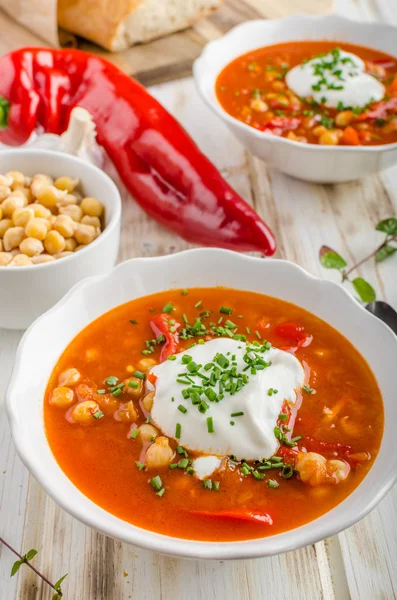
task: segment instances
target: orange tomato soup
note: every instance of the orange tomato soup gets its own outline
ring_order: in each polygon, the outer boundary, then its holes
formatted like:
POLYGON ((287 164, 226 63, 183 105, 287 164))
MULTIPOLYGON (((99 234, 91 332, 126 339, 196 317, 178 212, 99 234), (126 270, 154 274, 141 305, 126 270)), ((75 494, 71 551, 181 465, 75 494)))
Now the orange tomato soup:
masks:
MULTIPOLYGON (((234 60, 223 69, 216 80, 216 95, 223 109, 232 116, 255 129, 303 143, 330 145, 377 145, 397 142, 397 59, 374 49, 341 42, 340 41, 294 41, 256 49, 234 60), (354 54, 365 62, 365 71, 384 85, 384 97, 378 102, 369 101, 365 106, 344 105, 342 101, 335 107, 327 108, 326 103, 329 89, 343 88, 345 82, 341 76, 338 87, 326 80, 332 71, 327 67, 317 72, 323 75, 323 79, 318 78, 313 88, 321 91, 321 97, 315 101, 312 96, 299 97, 287 86, 286 77, 289 70, 316 57, 320 58, 331 52, 335 57, 335 66, 339 65, 337 57, 341 50, 354 54)), ((336 66, 334 73, 340 72, 336 66)))
POLYGON ((50 378, 44 401, 44 413, 47 438, 59 466, 76 486, 94 502, 118 517, 137 526, 163 534, 188 539, 226 541, 263 537, 296 528, 327 512, 346 498, 359 484, 368 472, 379 450, 383 431, 383 403, 374 375, 358 351, 339 333, 325 322, 299 307, 275 298, 250 292, 219 288, 169 291, 138 299, 117 307, 90 324, 70 343, 60 358, 50 378), (296 355, 306 372, 305 386, 297 392, 298 402, 294 407, 284 407, 275 426, 278 450, 273 457, 247 463, 228 457, 223 459, 221 468, 204 483, 196 477, 191 466, 196 454, 181 449, 176 438, 165 439, 171 454, 166 465, 152 469, 146 466, 147 454, 159 432, 142 440, 138 428, 147 423, 156 429, 156 423, 150 421, 150 403, 146 402, 145 380, 152 365, 195 344, 225 335, 250 342, 260 348, 267 342, 296 355))

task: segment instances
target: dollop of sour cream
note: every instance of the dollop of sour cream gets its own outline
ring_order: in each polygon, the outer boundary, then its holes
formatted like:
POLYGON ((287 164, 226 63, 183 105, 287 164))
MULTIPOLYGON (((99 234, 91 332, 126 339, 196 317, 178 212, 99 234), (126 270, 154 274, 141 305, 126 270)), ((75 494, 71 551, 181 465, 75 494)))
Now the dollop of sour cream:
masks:
MULTIPOLYGON (((246 343, 227 338, 219 338, 195 346, 176 355, 174 360, 167 360, 151 369, 151 373, 156 377, 155 393, 151 415, 152 420, 166 436, 177 439, 181 445, 190 451, 219 456, 235 455, 237 459, 255 460, 272 456, 279 446, 274 434, 274 428, 285 400, 292 405, 296 402, 296 390, 302 387, 304 380, 304 371, 298 359, 290 353, 271 347, 258 355, 268 366, 251 375, 251 368, 247 369, 247 353, 249 349, 246 343), (202 365, 200 373, 210 376, 211 370, 205 371, 204 366, 210 363, 217 364, 214 358, 222 354, 229 361, 231 369, 234 362, 236 373, 247 373, 246 382, 241 389, 233 394, 224 390, 224 397, 219 401, 211 401, 203 395, 207 407, 204 412, 200 412, 199 405, 193 403, 191 398, 184 399, 182 390, 192 385, 180 383, 182 373, 187 372, 185 360, 190 357, 197 365, 202 365)), ((192 376, 195 385, 202 385, 202 378, 192 376)))
POLYGON ((385 89, 382 83, 372 76, 365 72, 365 64, 363 60, 354 54, 342 50, 336 49, 323 56, 316 57, 291 69, 286 76, 286 82, 288 86, 297 96, 305 98, 311 97, 317 102, 329 107, 335 108, 339 106, 348 107, 363 107, 370 103, 381 100, 385 94, 385 89))

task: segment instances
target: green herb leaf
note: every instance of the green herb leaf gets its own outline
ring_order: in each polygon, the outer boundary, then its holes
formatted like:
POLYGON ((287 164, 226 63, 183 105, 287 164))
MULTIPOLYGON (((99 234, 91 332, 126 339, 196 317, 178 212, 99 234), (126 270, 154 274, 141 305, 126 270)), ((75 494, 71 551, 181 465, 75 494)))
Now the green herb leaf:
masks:
POLYGON ((175 308, 174 305, 170 302, 163 307, 163 313, 169 313, 176 309, 175 308))
POLYGON ((326 246, 321 246, 319 254, 320 261, 323 267, 330 269, 335 269, 340 270, 344 268, 347 264, 345 260, 336 252, 330 248, 326 246))
POLYGON ((31 560, 38 554, 38 551, 34 549, 32 549, 28 551, 25 556, 26 560, 30 561, 31 560))
POLYGON ((394 247, 390 245, 386 245, 378 251, 375 256, 376 263, 377 262, 381 262, 385 260, 397 252, 397 247, 394 247))
POLYGON ((388 218, 381 221, 377 224, 376 229, 378 231, 380 231, 393 236, 397 235, 397 218, 388 218))
POLYGON ((16 560, 18 561, 15 561, 12 567, 11 573, 11 577, 13 577, 18 571, 20 567, 23 563, 24 562, 20 560, 16 560))
POLYGON ((374 290, 370 284, 362 278, 358 277, 352 281, 354 288, 357 293, 362 301, 363 302, 368 303, 376 300, 376 294, 374 290))
POLYGON ((69 575, 67 574, 66 574, 60 578, 54 585, 54 587, 57 591, 61 591, 61 585, 66 577, 69 575))

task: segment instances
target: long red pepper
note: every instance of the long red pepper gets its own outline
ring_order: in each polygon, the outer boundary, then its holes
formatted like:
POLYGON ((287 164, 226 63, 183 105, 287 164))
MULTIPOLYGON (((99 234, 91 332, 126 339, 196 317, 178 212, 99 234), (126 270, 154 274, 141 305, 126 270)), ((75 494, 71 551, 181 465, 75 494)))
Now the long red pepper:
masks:
POLYGON ((135 199, 149 215, 190 242, 242 251, 259 251, 271 256, 276 248, 273 234, 252 208, 231 188, 182 127, 141 85, 104 59, 76 50, 57 50, 38 48, 24 48, 0 57, 0 111, 5 127, 0 133, 0 141, 6 144, 18 145, 26 141, 36 128, 60 135, 67 127, 71 110, 78 105, 91 112, 97 128, 97 139, 111 158, 121 178, 135 199))

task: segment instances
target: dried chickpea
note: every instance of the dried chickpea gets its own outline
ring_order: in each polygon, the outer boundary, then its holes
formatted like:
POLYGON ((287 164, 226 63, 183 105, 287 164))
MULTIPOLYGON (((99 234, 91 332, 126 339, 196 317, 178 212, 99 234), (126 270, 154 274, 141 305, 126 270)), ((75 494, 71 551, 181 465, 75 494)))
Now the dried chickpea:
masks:
POLYGON ((80 423, 88 423, 96 421, 93 415, 99 411, 99 407, 97 403, 91 400, 82 402, 78 403, 73 409, 71 413, 71 417, 75 422, 80 423))
POLYGON ((320 136, 328 130, 322 125, 319 125, 313 129, 313 134, 318 137, 320 136))
POLYGON ((337 132, 330 130, 329 130, 320 135, 319 140, 319 144, 326 145, 338 145, 339 141, 339 136, 337 132))
POLYGON ((5 186, 10 187, 12 182, 12 178, 2 174, 0 174, 0 186, 4 185, 5 186))
POLYGON ((63 206, 59 208, 59 214, 70 216, 74 221, 79 222, 80 222, 83 216, 83 212, 80 206, 72 204, 71 205, 63 206))
POLYGON ((12 191, 11 189, 8 185, 0 184, 0 202, 2 201, 10 195, 12 191))
POLYGON ((25 184, 25 177, 23 173, 18 171, 10 171, 5 174, 6 177, 11 179, 11 183, 10 186, 13 190, 17 186, 24 186, 25 184))
POLYGON ((345 127, 350 124, 354 116, 354 115, 353 111, 349 110, 345 110, 347 111, 342 111, 337 114, 335 118, 335 122, 338 127, 345 127))
POLYGON ((39 203, 48 208, 55 208, 59 200, 65 196, 67 192, 61 191, 63 190, 59 190, 54 186, 50 185, 45 187, 40 188, 36 196, 39 203))
POLYGON ((0 220, 2 220, 3 216, 1 205, 0 206, 0 220))
POLYGON ((58 259, 74 254, 74 252, 70 251, 63 251, 53 256, 56 257, 54 258, 58 259))
POLYGON ((31 259, 34 265, 35 264, 41 264, 54 261, 56 260, 55 257, 52 256, 47 254, 40 254, 42 255, 35 256, 31 259))
POLYGON ((285 90, 286 88, 286 86, 284 82, 280 81, 274 81, 272 84, 272 89, 277 92, 280 92, 285 90))
POLYGON ((14 211, 18 208, 22 208, 26 206, 27 202, 26 198, 18 193, 13 193, 17 195, 11 195, 6 199, 3 202, 1 206, 4 217, 8 218, 12 217, 14 211))
POLYGON ((34 216, 38 218, 40 218, 47 219, 51 217, 51 211, 47 208, 41 204, 37 203, 33 203, 32 207, 34 211, 34 216))
POLYGON ((171 461, 174 455, 173 451, 169 445, 169 441, 167 437, 163 436, 160 436, 156 438, 154 443, 147 450, 145 459, 145 463, 148 468, 157 468, 168 465, 171 461))
POLYGON ((50 404, 61 408, 67 408, 71 406, 74 402, 74 391, 67 387, 56 387, 52 392, 49 401, 50 404))
POLYGON ((23 227, 10 227, 5 233, 3 238, 3 242, 5 250, 8 251, 12 250, 13 248, 17 248, 25 237, 25 231, 23 227))
POLYGON ((154 399, 154 392, 151 392, 147 394, 143 397, 142 404, 144 408, 147 412, 150 412, 152 408, 154 399))
POLYGON ((36 174, 33 178, 31 182, 31 190, 34 196, 37 197, 38 192, 44 187, 49 187, 47 186, 52 185, 53 181, 52 178, 46 175, 42 174, 36 174))
POLYGON ((54 183, 55 187, 61 190, 65 191, 65 190, 69 193, 71 193, 79 183, 79 178, 73 179, 71 177, 65 176, 61 176, 56 179, 54 183))
POLYGON ((58 208, 70 205, 76 205, 78 201, 78 199, 76 195, 72 194, 67 194, 57 202, 57 206, 58 208))
POLYGON ((0 240, 0 252, 3 252, 3 243, 1 239, 0 240))
POLYGON ((251 99, 250 106, 254 111, 259 112, 266 112, 268 109, 268 105, 262 100, 258 98, 251 99))
POLYGON ((58 254, 64 250, 65 246, 65 240, 58 231, 53 230, 49 231, 44 240, 44 246, 47 252, 52 255, 58 254))
POLYGON ((143 382, 141 379, 134 377, 130 377, 132 378, 129 378, 124 381, 125 385, 125 389, 128 395, 131 395, 136 397, 140 397, 142 393, 143 389, 143 382))
POLYGON ((45 250, 43 244, 40 240, 30 237, 26 237, 28 238, 23 239, 19 246, 21 253, 26 255, 30 257, 36 256, 40 254, 45 250))
POLYGON ((7 252, 2 252, 4 251, 0 252, 0 266, 6 266, 10 263, 13 258, 12 254, 7 252))
POLYGON ((68 238, 72 237, 76 227, 75 221, 71 217, 67 215, 58 215, 54 220, 53 226, 55 230, 61 234, 64 238, 68 238))
POLYGON ((85 215, 99 217, 102 215, 104 208, 103 204, 95 198, 91 197, 85 197, 82 201, 80 206, 85 215))
POLYGON ((29 187, 19 186, 15 186, 14 191, 20 193, 22 193, 26 198, 28 203, 31 203, 33 200, 33 196, 31 191, 29 187))
POLYGON ((138 416, 137 412, 132 400, 128 401, 128 402, 121 406, 120 410, 117 413, 118 420, 119 420, 123 422, 128 422, 128 423, 136 421, 138 416))
POLYGON ((75 368, 71 367, 72 368, 67 369, 60 374, 58 380, 58 384, 61 386, 70 386, 75 384, 80 381, 81 376, 80 372, 75 368))
POLYGON ((76 241, 80 244, 86 245, 91 243, 96 237, 96 232, 95 228, 89 225, 79 224, 76 228, 74 234, 76 241))
POLYGON ((29 207, 25 207, 21 208, 16 208, 12 215, 12 220, 15 226, 25 227, 29 220, 33 218, 34 214, 33 208, 29 207))
POLYGON ((80 245, 79 245, 76 247, 74 251, 77 252, 87 247, 83 244, 82 244, 80 245))
POLYGON ((1 219, 0 222, 0 238, 3 238, 7 230, 13 227, 13 223, 11 219, 1 219))
POLYGON ((26 236, 35 238, 42 241, 46 238, 48 231, 48 227, 46 223, 45 223, 43 219, 35 218, 31 218, 28 222, 25 227, 25 232, 26 236))
POLYGON ((32 261, 29 257, 24 254, 16 254, 11 261, 8 266, 15 266, 19 267, 24 266, 29 266, 34 265, 32 261))
POLYGON ((159 431, 153 426, 149 424, 143 424, 138 428, 139 430, 139 436, 141 441, 144 442, 153 442, 159 434, 159 431))
POLYGON ((75 239, 71 237, 72 238, 69 238, 65 239, 65 251, 70 252, 74 252, 77 246, 77 243, 75 239))
POLYGON ((101 226, 100 218, 86 215, 84 216, 83 216, 81 220, 81 224, 88 225, 92 226, 96 228, 100 228, 101 226))
POLYGON ((151 358, 144 358, 139 361, 137 366, 138 370, 145 372, 148 372, 151 368, 157 364, 157 363, 158 362, 151 358))

